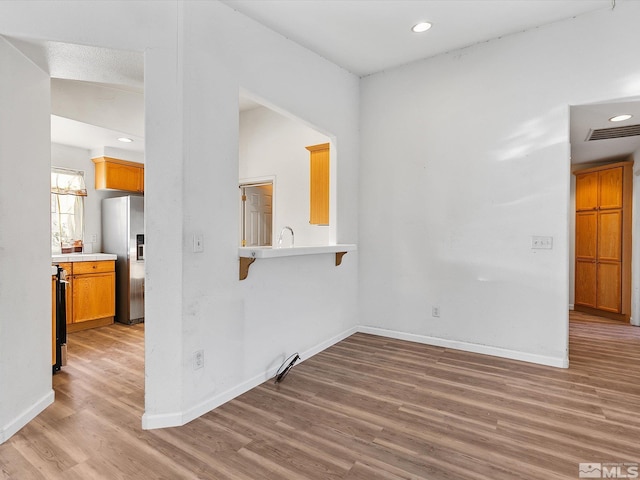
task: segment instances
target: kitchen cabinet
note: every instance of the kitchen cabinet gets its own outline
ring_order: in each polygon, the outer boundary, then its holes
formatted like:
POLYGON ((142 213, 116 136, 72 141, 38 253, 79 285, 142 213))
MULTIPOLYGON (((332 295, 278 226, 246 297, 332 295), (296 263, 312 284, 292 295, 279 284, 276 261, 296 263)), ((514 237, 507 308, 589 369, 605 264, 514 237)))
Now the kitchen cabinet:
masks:
POLYGON ((326 143, 307 147, 306 148, 310 153, 310 218, 309 223, 315 225, 329 225, 329 205, 330 165, 330 144, 326 143))
POLYGON ((73 289, 72 276, 72 267, 73 263, 69 262, 57 264, 66 272, 66 276, 65 281, 67 282, 65 286, 65 304, 66 308, 65 312, 66 322, 67 326, 72 323, 72 293, 73 289))
POLYGON ((51 310, 52 312, 52 365, 56 365, 56 276, 52 275, 51 279, 52 289, 51 288, 52 306, 51 310))
POLYGON ((140 193, 144 193, 144 164, 108 157, 98 157, 91 159, 95 165, 95 186, 96 190, 103 190, 107 189, 128 191, 140 193))
POLYGON ((633 162, 618 162, 598 167, 575 171, 576 179, 575 261, 575 295, 574 306, 576 310, 628 321, 630 316, 631 300, 631 222, 633 175, 633 162))
POLYGON ((115 261, 88 261, 63 263, 59 265, 67 271, 66 300, 67 331, 72 332, 90 328, 112 324, 115 316, 115 261))

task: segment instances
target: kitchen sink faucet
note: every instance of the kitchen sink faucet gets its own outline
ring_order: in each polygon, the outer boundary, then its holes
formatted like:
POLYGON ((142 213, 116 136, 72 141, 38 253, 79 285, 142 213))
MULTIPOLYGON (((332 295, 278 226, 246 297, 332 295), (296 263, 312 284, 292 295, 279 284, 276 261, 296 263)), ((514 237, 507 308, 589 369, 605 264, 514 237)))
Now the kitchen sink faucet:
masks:
POLYGON ((285 230, 289 230, 291 233, 291 243, 290 247, 293 248, 294 246, 294 232, 292 228, 288 226, 284 226, 280 232, 278 240, 278 245, 279 249, 282 245, 283 237, 285 230))

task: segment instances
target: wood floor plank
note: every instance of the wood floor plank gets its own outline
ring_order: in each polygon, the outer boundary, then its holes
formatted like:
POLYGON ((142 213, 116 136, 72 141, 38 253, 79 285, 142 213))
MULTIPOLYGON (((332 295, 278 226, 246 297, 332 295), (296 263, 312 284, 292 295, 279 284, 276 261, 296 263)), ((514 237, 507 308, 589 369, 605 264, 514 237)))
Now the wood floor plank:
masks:
POLYGON ((640 415, 640 328, 572 311, 570 318, 570 369, 562 369, 357 333, 297 365, 282 384, 267 382, 182 427, 144 431, 139 426, 144 407, 144 324, 128 326, 118 324, 69 334, 69 363, 53 378, 56 402, 0 447, 0 480, 117 479, 290 480, 439 480, 576 479, 580 462, 640 462, 640 415))

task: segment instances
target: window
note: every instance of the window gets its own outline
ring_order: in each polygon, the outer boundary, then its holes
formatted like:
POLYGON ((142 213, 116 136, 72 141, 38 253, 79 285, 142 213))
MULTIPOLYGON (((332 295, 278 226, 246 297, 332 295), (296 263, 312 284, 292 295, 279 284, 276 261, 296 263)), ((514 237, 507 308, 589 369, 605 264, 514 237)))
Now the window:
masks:
POLYGON ((63 253, 82 252, 84 231, 84 198, 87 194, 84 179, 84 172, 60 168, 52 166, 51 175, 51 241, 52 253, 63 253))

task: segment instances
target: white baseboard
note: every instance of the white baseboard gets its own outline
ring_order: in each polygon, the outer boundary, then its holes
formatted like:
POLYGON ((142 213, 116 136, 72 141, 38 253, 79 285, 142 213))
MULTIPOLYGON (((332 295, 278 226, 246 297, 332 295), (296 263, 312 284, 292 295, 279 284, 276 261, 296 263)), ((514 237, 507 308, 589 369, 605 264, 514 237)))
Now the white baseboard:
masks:
MULTIPOLYGON (((408 341, 442 347, 522 361, 561 368, 569 368, 568 358, 552 357, 510 350, 501 348, 402 332, 366 326, 358 326, 349 329, 305 351, 300 353, 300 363, 355 333, 359 332, 408 341)), ((151 415, 145 413, 142 418, 142 429, 151 429, 181 426, 197 418, 252 389, 276 375, 277 367, 272 367, 264 372, 222 393, 213 396, 181 412, 175 412, 167 414, 151 415)))
POLYGON ((574 304, 569 304, 569 310, 572 311, 574 310, 574 304))
POLYGON ((357 331, 361 332, 391 338, 436 346, 477 353, 533 363, 560 368, 568 368, 569 364, 568 358, 554 357, 535 354, 505 349, 503 348, 477 344, 408 333, 367 326, 360 326, 357 331))
POLYGON ((16 433, 54 402, 55 397, 55 393, 52 388, 50 391, 24 411, 17 417, 8 424, 2 427, 0 431, 0 444, 2 444, 16 433))
MULTIPOLYGON (((252 389, 269 379, 275 376, 280 365, 273 367, 233 388, 209 398, 191 407, 183 412, 176 412, 168 414, 151 415, 144 413, 142 419, 142 428, 146 430, 151 429, 173 427, 183 425, 197 418, 252 389)), ((350 336, 358 331, 357 327, 353 327, 303 352, 299 352, 301 362, 350 336)))

